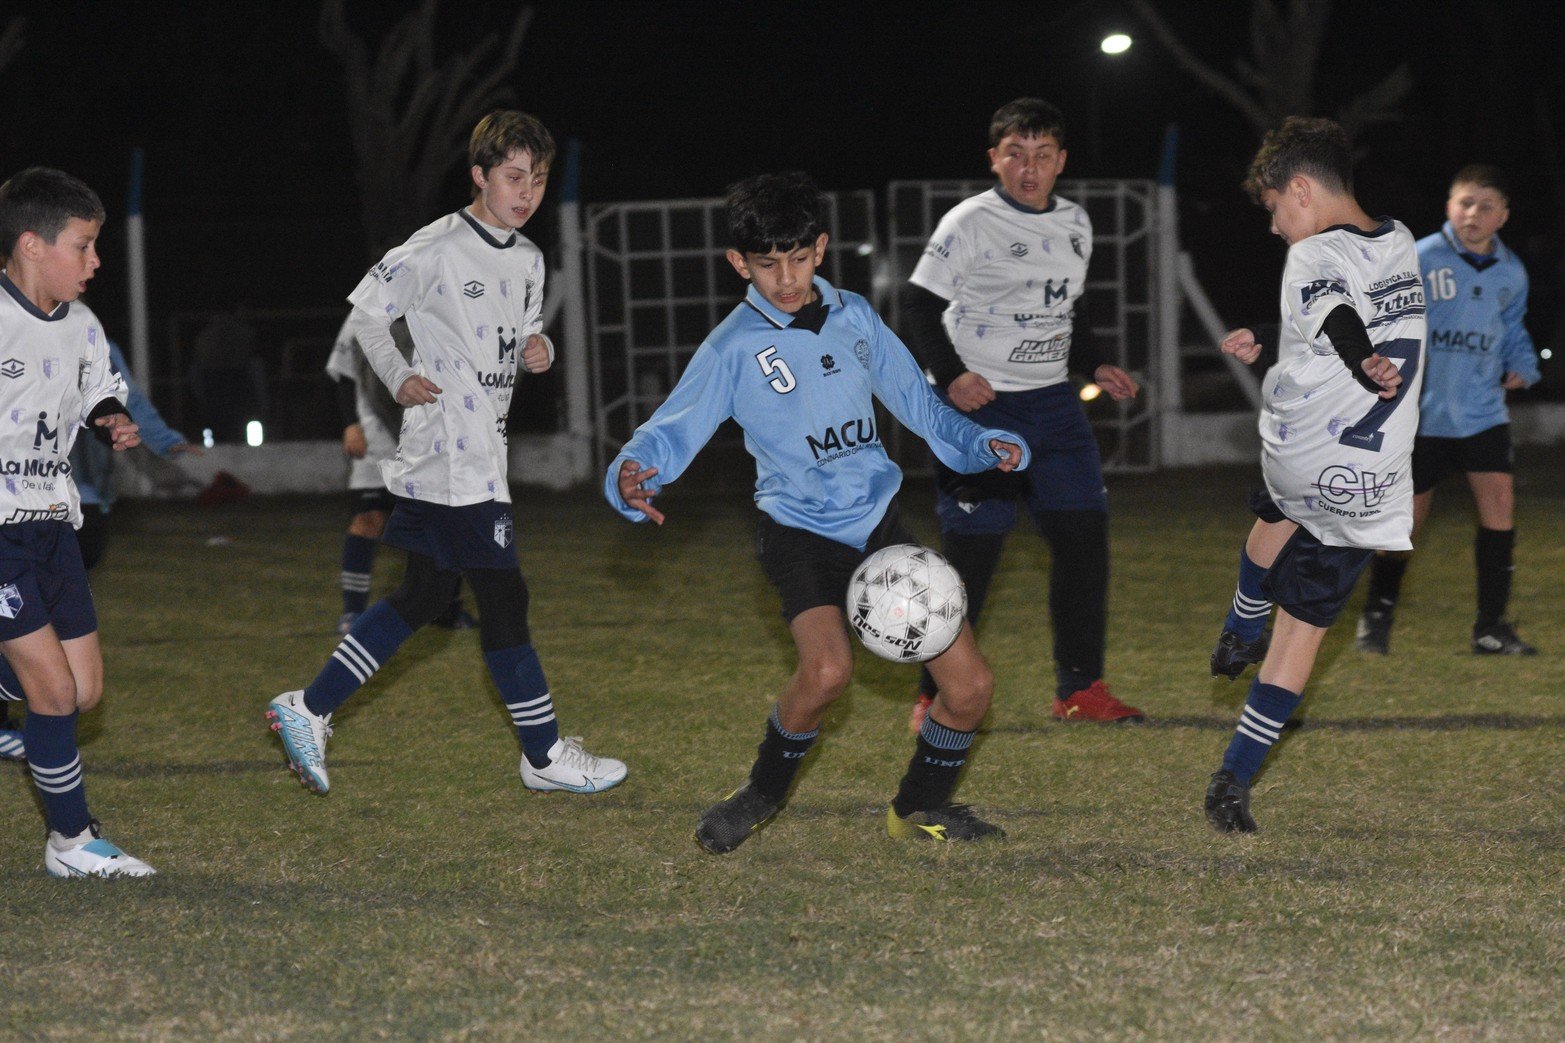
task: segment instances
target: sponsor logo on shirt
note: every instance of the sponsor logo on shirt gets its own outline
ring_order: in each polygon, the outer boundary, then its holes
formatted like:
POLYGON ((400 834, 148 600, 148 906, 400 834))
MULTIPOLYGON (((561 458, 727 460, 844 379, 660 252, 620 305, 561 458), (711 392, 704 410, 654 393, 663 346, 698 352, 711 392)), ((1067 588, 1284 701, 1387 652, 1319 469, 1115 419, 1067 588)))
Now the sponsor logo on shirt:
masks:
POLYGON ((485 287, 483 283, 476 280, 471 280, 463 284, 462 290, 465 298, 472 299, 476 299, 483 296, 485 292, 485 287))
POLYGON ((948 236, 942 241, 931 241, 926 248, 925 253, 949 261, 951 256, 951 245, 955 236, 948 236))
POLYGON ((0 475, 18 475, 28 477, 52 477, 69 475, 72 470, 68 460, 27 459, 22 461, 14 460, 0 460, 0 475))
POLYGON ((69 505, 63 502, 59 502, 40 509, 15 509, 1 524, 10 524, 35 521, 69 520, 69 505))
POLYGON ((823 376, 828 376, 835 375, 841 372, 837 366, 834 357, 829 354, 820 356, 820 361, 823 371, 823 376))
POLYGON ((1009 361, 1024 364, 1057 362, 1066 359, 1069 353, 1071 340, 1069 332, 1063 332, 1047 340, 1023 340, 1010 354, 1009 361))
POLYGON ((1019 242, 1013 242, 1009 247, 1010 254, 1018 258, 1025 257, 1029 252, 1027 246, 1019 242))
POLYGON ((880 444, 877 436, 874 415, 863 418, 852 419, 835 426, 826 428, 822 436, 807 435, 807 443, 817 464, 823 464, 857 452, 864 448, 880 444))
POLYGON ((1319 493, 1319 497, 1306 497, 1307 505, 1342 517, 1357 518, 1372 517, 1382 513, 1378 506, 1398 480, 1398 472, 1390 472, 1383 477, 1374 471, 1360 469, 1350 465, 1330 465, 1322 470, 1312 487, 1319 493))
POLYGON ((1321 297, 1331 294, 1346 296, 1347 291, 1343 281, 1332 279, 1322 279, 1309 282, 1300 288, 1301 308, 1307 315, 1310 311, 1314 302, 1321 297))
POLYGON ((20 360, 13 358, 9 358, 0 363, 0 376, 12 379, 20 378, 25 372, 25 364, 20 360))
POLYGON ((1450 330, 1436 328, 1429 331, 1430 350, 1448 352, 1488 353, 1495 344, 1493 335, 1478 331, 1450 330))

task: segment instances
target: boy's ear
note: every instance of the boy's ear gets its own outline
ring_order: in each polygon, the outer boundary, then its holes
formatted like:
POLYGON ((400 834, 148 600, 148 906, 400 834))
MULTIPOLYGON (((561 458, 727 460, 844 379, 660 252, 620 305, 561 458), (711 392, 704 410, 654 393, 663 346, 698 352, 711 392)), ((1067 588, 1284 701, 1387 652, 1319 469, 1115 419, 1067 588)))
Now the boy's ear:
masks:
POLYGON ((1287 190, 1301 207, 1309 207, 1312 198, 1314 186, 1308 178, 1302 175, 1295 175, 1288 183, 1287 190))
POLYGON ((740 277, 748 281, 751 277, 750 271, 742 253, 731 248, 726 251, 725 257, 740 277))
POLYGON ((474 187, 481 191, 486 187, 486 173, 483 166, 475 165, 470 168, 470 174, 474 187))
POLYGON ((814 248, 814 261, 817 266, 822 263, 829 240, 829 235, 823 231, 816 241, 814 248))

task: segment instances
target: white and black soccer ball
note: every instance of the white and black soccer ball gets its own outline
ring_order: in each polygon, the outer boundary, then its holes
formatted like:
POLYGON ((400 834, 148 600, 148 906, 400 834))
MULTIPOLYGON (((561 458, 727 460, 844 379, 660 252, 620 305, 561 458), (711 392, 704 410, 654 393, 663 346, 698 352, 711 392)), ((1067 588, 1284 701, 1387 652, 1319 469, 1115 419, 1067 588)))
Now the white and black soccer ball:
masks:
POLYGON ((864 646, 878 656, 896 662, 924 662, 948 650, 961 632, 967 606, 965 587, 955 568, 939 553, 917 544, 898 544, 874 552, 857 568, 849 583, 846 610, 850 623, 864 646))

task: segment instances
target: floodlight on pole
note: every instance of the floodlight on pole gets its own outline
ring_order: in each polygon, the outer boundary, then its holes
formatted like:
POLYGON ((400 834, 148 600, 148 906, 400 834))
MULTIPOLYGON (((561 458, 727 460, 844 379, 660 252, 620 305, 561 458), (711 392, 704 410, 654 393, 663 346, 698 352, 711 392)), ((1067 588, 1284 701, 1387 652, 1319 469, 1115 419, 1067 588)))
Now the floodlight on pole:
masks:
POLYGON ((1115 32, 1105 37, 1101 42, 1100 47, 1103 53, 1110 55, 1119 55, 1128 51, 1132 45, 1132 38, 1127 34, 1115 32))

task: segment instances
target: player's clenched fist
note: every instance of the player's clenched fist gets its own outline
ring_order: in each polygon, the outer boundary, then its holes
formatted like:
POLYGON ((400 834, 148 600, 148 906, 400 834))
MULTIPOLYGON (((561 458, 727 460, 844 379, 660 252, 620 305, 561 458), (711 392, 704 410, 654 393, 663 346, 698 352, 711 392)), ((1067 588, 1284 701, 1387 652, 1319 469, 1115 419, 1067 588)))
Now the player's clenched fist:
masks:
POLYGON ((1246 327, 1227 333, 1220 346, 1223 353, 1234 356, 1245 364, 1252 364, 1260 355, 1263 346, 1256 341, 1252 331, 1246 327))
POLYGON ((435 401, 437 397, 443 390, 425 377, 415 374, 407 379, 397 391, 395 397, 397 403, 405 407, 429 404, 435 401))
POLYGON ((545 338, 537 334, 533 334, 528 337, 521 356, 522 365, 528 373, 541 373, 549 369, 551 362, 549 343, 545 338))

